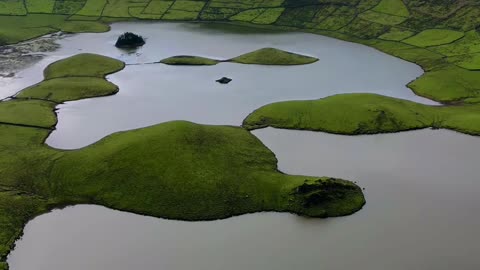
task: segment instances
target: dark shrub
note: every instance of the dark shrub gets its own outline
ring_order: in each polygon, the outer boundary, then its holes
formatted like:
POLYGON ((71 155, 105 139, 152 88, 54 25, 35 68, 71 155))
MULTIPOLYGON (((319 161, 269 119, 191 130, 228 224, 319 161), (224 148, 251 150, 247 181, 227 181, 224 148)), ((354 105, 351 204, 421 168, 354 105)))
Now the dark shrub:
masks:
POLYGON ((116 47, 121 48, 135 48, 141 46, 145 44, 145 41, 143 37, 130 32, 126 32, 119 37, 115 45, 116 47))

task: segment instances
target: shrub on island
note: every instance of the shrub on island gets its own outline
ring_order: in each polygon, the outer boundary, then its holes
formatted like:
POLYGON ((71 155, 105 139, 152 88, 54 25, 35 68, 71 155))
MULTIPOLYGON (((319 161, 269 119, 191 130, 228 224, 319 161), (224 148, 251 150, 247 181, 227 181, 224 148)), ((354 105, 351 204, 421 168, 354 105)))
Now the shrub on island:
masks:
POLYGON ((139 35, 129 32, 125 32, 125 33, 119 36, 115 45, 118 48, 136 48, 144 45, 145 41, 143 37, 139 35))

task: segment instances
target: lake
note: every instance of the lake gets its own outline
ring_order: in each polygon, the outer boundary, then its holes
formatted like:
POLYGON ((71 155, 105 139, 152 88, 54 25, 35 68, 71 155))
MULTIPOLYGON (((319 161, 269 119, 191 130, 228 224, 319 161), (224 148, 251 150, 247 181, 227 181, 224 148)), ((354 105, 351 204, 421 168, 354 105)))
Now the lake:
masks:
MULTIPOLYGON (((279 169, 286 173, 339 177, 357 181, 365 190, 367 205, 353 216, 322 220, 297 217, 289 214, 259 213, 210 222, 185 222, 159 219, 110 210, 100 206, 82 205, 54 211, 36 218, 27 224, 24 236, 8 259, 12 270, 109 269, 201 269, 210 270, 223 269, 348 269, 354 267, 364 269, 478 269, 479 264, 475 255, 480 238, 476 234, 480 219, 475 214, 480 206, 477 194, 480 190, 478 160, 480 156, 480 139, 448 131, 427 130, 384 135, 350 137, 310 132, 268 129, 253 132, 279 158, 279 169)), ((249 32, 239 27, 197 24, 169 23, 115 23, 109 33, 72 35, 59 40, 61 48, 18 74, 19 79, 4 80, 3 96, 11 95, 24 87, 41 80, 43 68, 51 62, 77 53, 88 52, 103 54, 123 60, 129 65, 121 72, 111 75, 107 78, 120 87, 120 92, 114 96, 68 102, 59 106, 59 124, 47 141, 50 146, 63 149, 74 149, 86 146, 114 132, 142 127, 172 120, 185 120, 205 124, 239 125, 248 114, 260 106, 277 101, 319 98, 340 93, 366 92, 382 94, 428 104, 436 103, 416 96, 405 85, 422 74, 420 67, 365 46, 311 34, 262 31, 249 32), (321 60, 311 65, 288 67, 259 66, 225 63, 208 67, 169 66, 149 63, 178 54, 196 55, 222 59, 263 48, 272 47, 317 57, 321 60), (113 47, 116 37, 126 31, 132 31, 147 37, 147 44, 135 53, 127 53, 113 47), (232 77, 233 81, 227 85, 216 84, 215 80, 224 76, 232 77)))

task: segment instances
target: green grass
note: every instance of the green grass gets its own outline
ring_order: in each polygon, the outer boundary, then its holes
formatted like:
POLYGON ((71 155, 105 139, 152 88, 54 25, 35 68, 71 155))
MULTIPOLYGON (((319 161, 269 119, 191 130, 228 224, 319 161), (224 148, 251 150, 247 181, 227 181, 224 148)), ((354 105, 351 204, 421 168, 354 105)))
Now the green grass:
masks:
POLYGON ((64 77, 98 77, 102 78, 107 75, 118 71, 124 68, 124 63, 118 60, 94 54, 79 54, 74 56, 73 56, 51 64, 44 70, 45 79, 59 78, 64 77))
POLYGON ((70 15, 74 14, 78 12, 82 9, 85 4, 87 0, 62 0, 58 1, 58 0, 55 3, 53 10, 54 13, 59 14, 70 15))
POLYGON ((381 39, 395 41, 400 41, 412 36, 412 35, 416 34, 415 33, 409 30, 407 30, 396 28, 391 28, 390 31, 378 37, 381 39))
POLYGON ((366 134, 388 133, 427 128, 446 128, 473 135, 480 135, 480 105, 450 106, 429 106, 408 101, 374 94, 341 94, 317 100, 303 101, 290 101, 274 103, 257 109, 244 120, 243 126, 248 129, 255 129, 267 127, 318 131, 322 131, 337 134, 355 135, 366 134))
POLYGON ((0 25, 8 25, 12 27, 0 27, 0 45, 16 43, 47 34, 62 31, 73 33, 84 32, 103 32, 109 30, 109 26, 99 22, 71 21, 67 21, 68 16, 62 15, 40 14, 30 14, 26 16, 0 16, 0 25))
POLYGON ((76 13, 76 15, 99 17, 102 15, 103 8, 104 8, 108 1, 109 0, 88 0, 81 10, 76 13))
POLYGON ((193 12, 200 12, 205 5, 205 2, 199 1, 198 1, 178 0, 176 1, 174 1, 173 6, 172 4, 171 9, 176 10, 188 11, 193 12))
POLYGON ((219 61, 217 60, 203 57, 193 56, 179 55, 181 56, 175 56, 164 59, 159 62, 165 64, 170 65, 215 65, 219 63, 219 61))
POLYGON ((4 1, 0 1, 0 14, 3 15, 26 15, 27 13, 23 0, 2 0, 4 1))
POLYGON ((436 52, 447 56, 466 55, 471 54, 480 53, 480 33, 474 30, 471 30, 465 34, 465 37, 453 43, 429 48, 436 52))
POLYGON ((54 5, 55 5, 55 0, 25 0, 26 6, 29 13, 52 13, 54 5))
POLYGON ((408 18, 405 17, 397 16, 389 14, 378 12, 374 12, 376 11, 369 10, 359 15, 360 18, 373 22, 385 25, 397 25, 403 22, 408 18))
POLYGON ((373 11, 396 16, 403 17, 407 17, 411 14, 410 13, 408 9, 402 0, 382 0, 378 5, 373 8, 373 11))
POLYGON ((95 21, 68 21, 63 24, 61 28, 63 32, 72 33, 97 33, 106 32, 110 30, 109 26, 103 23, 95 21))
POLYGON ((451 30, 439 29, 429 29, 424 31, 423 31, 418 34, 403 41, 408 44, 415 46, 422 47, 436 46, 450 43, 455 41, 463 37, 465 33, 451 30))
POLYGON ((299 65, 310 64, 319 60, 313 57, 297 54, 273 48, 264 48, 259 50, 249 53, 233 58, 229 61, 237 63, 246 64, 271 65, 299 65))
POLYGON ((65 151, 50 148, 43 143, 56 122, 54 107, 58 102, 113 93, 116 88, 102 77, 123 67, 123 63, 107 57, 88 54, 81 54, 56 62, 45 69, 46 80, 19 93, 17 99, 0 102, 0 214, 0 267, 6 267, 6 257, 13 247, 14 241, 20 237, 24 226, 31 219, 56 207, 78 204, 98 204, 116 209, 154 216, 186 220, 210 220, 259 211, 280 211, 315 217, 329 217, 347 215, 359 210, 366 203, 361 189, 351 182, 335 178, 287 175, 278 171, 275 155, 247 130, 240 127, 200 125, 184 121, 174 121, 140 129, 113 134, 92 145, 77 150, 65 151), (40 100, 35 98, 54 100, 55 102, 40 100))
POLYGON ((448 59, 449 62, 453 62, 454 63, 458 66, 469 70, 480 70, 480 52, 475 54, 462 55, 458 56, 450 57, 448 59))
POLYGON ((58 78, 46 80, 40 83, 25 89, 16 96, 19 98, 24 98, 28 99, 31 98, 49 100, 58 103, 94 97, 105 96, 114 94, 118 92, 118 87, 102 78, 93 77, 64 77, 62 78, 58 78))
POLYGON ((272 9, 267 9, 254 19, 252 22, 258 24, 272 24, 276 22, 281 15, 285 9, 283 8, 270 8, 272 9))
POLYGON ((426 73, 418 79, 409 84, 409 87, 417 94, 432 99, 446 103, 458 101, 462 101, 464 99, 478 97, 480 96, 480 71, 470 71, 454 66, 448 66, 444 68, 426 73))
POLYGON ((49 128, 53 127, 56 123, 56 118, 53 112, 53 108, 54 108, 56 104, 51 102, 38 100, 12 100, 0 102, 0 123, 8 123, 20 125, 28 125, 49 128))
POLYGON ((150 1, 148 0, 139 0, 135 1, 127 0, 109 0, 106 5, 103 11, 102 16, 106 17, 123 18, 130 18, 132 17, 129 11, 130 8, 140 7, 144 8, 148 5, 150 1))
POLYGON ((168 1, 156 0, 152 0, 149 4, 143 11, 144 14, 155 14, 162 15, 170 8, 174 1, 168 1))
POLYGON ((265 10, 264 8, 259 8, 261 9, 255 9, 243 11, 231 17, 230 18, 231 21, 242 21, 251 22, 256 18, 262 14, 265 10))
POLYGON ((162 19, 167 20, 196 20, 199 16, 199 12, 195 11, 194 11, 174 10, 170 8, 163 16, 162 19))

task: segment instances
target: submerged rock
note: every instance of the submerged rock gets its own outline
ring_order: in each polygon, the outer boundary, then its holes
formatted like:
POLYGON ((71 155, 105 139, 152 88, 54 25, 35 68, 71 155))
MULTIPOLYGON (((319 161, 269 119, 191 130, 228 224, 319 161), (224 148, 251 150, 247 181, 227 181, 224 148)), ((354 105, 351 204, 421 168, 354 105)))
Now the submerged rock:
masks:
POLYGON ((231 82, 232 80, 231 78, 225 77, 222 77, 222 78, 215 81, 221 84, 227 84, 231 82))
POLYGON ((145 41, 143 37, 139 35, 130 32, 126 32, 120 36, 119 37, 115 45, 118 48, 134 48, 145 45, 145 41))

